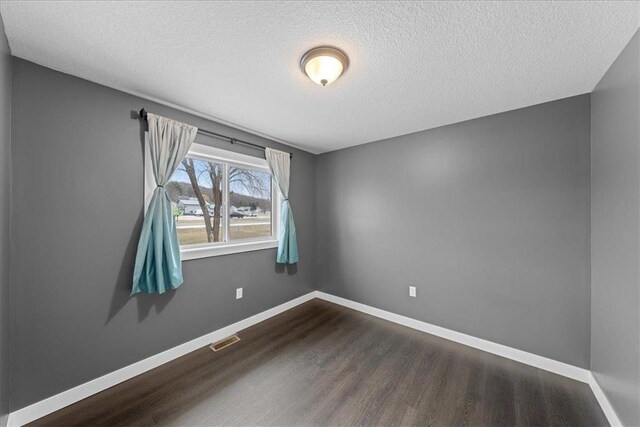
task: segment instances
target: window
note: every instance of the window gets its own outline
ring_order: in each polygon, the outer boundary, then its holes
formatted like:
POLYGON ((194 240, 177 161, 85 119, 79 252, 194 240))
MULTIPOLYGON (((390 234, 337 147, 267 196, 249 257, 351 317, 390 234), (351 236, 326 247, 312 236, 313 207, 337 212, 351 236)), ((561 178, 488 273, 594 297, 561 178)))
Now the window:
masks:
MULTIPOLYGON (((183 260, 277 247, 277 235, 279 194, 273 182, 266 160, 198 144, 193 144, 188 154, 165 187, 171 203, 183 260)), ((150 158, 145 154, 145 192, 147 205, 155 187, 150 158)))

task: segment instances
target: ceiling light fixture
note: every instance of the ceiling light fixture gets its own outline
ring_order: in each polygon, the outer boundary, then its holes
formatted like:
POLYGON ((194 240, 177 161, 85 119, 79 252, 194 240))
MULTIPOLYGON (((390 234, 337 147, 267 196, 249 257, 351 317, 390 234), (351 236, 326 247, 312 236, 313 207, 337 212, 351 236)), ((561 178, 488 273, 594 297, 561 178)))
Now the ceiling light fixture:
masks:
POLYGON ((320 85, 325 86, 334 82, 347 68, 349 64, 349 60, 344 52, 334 47, 324 46, 311 49, 302 56, 300 66, 307 76, 314 82, 320 85))

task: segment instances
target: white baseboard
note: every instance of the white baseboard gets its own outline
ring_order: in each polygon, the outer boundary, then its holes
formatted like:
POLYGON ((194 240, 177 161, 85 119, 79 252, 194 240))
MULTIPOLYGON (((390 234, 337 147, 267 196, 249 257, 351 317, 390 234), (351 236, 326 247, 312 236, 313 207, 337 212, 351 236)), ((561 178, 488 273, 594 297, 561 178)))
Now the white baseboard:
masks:
POLYGON ((295 299, 203 336, 93 380, 9 414, 7 427, 19 427, 127 380, 225 337, 254 325, 312 299, 318 298, 380 318, 475 348, 589 384, 595 396, 612 426, 623 426, 592 373, 588 370, 482 339, 390 312, 319 291, 314 291, 295 299))
POLYGON ((592 372, 589 372, 589 384, 596 398, 607 418, 611 426, 621 426, 623 425, 599 384, 592 372))
POLYGON ((38 402, 9 414, 7 427, 18 427, 33 421, 104 390, 134 377, 221 339, 254 325, 312 299, 316 298, 316 292, 314 291, 295 299, 215 331, 113 372, 38 402))
POLYGON ((586 383, 589 383, 589 370, 530 353, 493 342, 441 327, 363 304, 322 292, 317 290, 317 298, 331 302, 396 323, 459 343, 510 359, 548 371, 586 383))

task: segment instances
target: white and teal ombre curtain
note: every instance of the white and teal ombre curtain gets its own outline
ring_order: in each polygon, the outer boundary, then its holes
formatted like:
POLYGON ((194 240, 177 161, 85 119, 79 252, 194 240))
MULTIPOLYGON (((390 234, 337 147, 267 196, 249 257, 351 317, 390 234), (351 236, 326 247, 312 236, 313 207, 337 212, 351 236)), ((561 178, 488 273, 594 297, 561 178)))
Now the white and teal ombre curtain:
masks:
POLYGON ((146 212, 138 245, 133 277, 132 295, 139 293, 163 293, 170 289, 175 289, 183 283, 179 243, 177 238, 175 222, 172 216, 171 204, 164 187, 186 155, 197 133, 197 128, 174 120, 148 113, 148 136, 150 155, 156 187, 146 212))
POLYGON ((276 262, 280 264, 295 264, 298 260, 298 251, 296 235, 296 230, 292 212, 288 198, 290 177, 290 154, 288 153, 266 148, 265 153, 266 159, 271 171, 272 176, 278 187, 282 197, 281 213, 279 235, 279 241, 276 262))

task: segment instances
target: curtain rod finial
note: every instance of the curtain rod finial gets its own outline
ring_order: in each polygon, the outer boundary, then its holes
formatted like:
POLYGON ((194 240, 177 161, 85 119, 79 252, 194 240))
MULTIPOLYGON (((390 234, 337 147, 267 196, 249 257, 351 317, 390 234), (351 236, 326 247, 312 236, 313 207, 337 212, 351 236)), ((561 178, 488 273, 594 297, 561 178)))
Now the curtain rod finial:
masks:
POLYGON ((143 107, 139 112, 139 117, 143 120, 147 120, 147 113, 145 109, 143 107))

